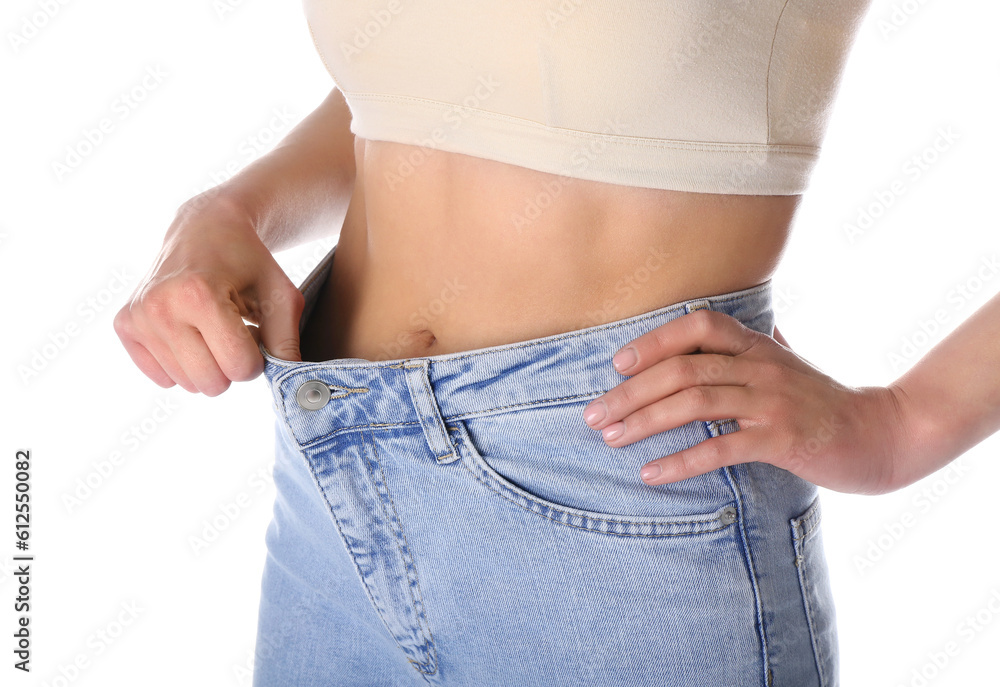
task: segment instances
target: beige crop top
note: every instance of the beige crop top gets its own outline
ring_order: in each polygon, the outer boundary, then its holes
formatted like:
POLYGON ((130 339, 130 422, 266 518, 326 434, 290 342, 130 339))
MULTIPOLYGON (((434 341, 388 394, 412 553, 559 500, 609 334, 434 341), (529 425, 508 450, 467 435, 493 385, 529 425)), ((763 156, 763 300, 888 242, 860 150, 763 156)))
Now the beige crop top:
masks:
POLYGON ((351 132, 363 138, 405 143, 486 158, 564 176, 638 187, 712 193, 786 195, 803 193, 815 163, 848 52, 871 0, 458 0, 302 0, 319 54, 352 111, 351 132))

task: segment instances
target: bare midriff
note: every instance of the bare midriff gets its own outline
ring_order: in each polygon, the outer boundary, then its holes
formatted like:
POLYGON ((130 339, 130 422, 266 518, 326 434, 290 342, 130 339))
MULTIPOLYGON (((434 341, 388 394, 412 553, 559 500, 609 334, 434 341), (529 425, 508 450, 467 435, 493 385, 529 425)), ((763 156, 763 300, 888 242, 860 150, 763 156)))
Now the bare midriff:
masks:
POLYGON ((356 179, 339 239, 330 280, 323 286, 300 343, 304 361, 357 357, 374 361, 451 353, 534 339, 618 320, 693 298, 721 294, 752 287, 770 279, 781 257, 800 196, 758 196, 707 194, 640 188, 565 177, 471 156, 389 142, 355 138, 356 179))

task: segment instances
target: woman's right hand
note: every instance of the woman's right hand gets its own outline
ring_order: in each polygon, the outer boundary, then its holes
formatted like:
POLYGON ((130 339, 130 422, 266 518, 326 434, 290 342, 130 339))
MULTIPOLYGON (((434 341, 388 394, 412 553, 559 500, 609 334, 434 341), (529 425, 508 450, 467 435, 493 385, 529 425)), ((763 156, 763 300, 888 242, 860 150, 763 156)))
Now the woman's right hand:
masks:
POLYGON ((263 358, 257 345, 260 340, 273 355, 288 360, 300 360, 298 327, 304 299, 257 234, 251 217, 237 204, 217 195, 201 194, 183 205, 167 232, 159 255, 124 307, 114 317, 114 328, 138 369, 163 388, 178 384, 186 390, 216 396, 228 389, 232 381, 252 380, 263 371, 263 358))

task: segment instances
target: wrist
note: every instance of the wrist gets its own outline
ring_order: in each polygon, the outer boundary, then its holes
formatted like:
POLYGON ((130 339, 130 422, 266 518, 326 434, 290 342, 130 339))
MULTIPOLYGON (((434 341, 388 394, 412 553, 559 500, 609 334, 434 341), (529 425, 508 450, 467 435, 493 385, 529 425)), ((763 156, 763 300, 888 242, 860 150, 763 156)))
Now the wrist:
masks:
POLYGON ((257 233, 257 223, 252 208, 238 196, 221 186, 218 186, 207 190, 185 201, 176 211, 175 219, 167 233, 166 240, 185 227, 206 221, 229 228, 243 227, 250 232, 257 233))
POLYGON ((903 488, 921 479, 947 464, 958 455, 950 450, 944 441, 948 432, 943 432, 937 415, 926 406, 925 399, 905 384, 897 380, 886 387, 894 409, 893 431, 895 448, 894 475, 894 489, 903 488))

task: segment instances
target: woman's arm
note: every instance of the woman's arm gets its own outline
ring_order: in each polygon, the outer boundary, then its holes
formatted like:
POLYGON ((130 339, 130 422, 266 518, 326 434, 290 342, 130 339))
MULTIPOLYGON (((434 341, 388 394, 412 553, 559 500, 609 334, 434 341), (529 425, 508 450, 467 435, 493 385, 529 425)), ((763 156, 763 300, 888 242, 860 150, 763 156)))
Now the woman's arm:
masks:
POLYGON ((331 227, 341 227, 355 180, 354 136, 350 131, 351 113, 341 92, 334 88, 324 101, 284 137, 272 151, 253 162, 231 178, 187 201, 179 210, 179 214, 196 214, 212 207, 224 206, 247 216, 266 247, 272 252, 278 252, 329 234, 331 227))
POLYGON ((643 466, 641 476, 649 485, 673 482, 737 463, 759 461, 773 464, 821 486, 844 492, 886 493, 906 486, 939 469, 1000 428, 1000 294, 953 331, 898 380, 887 387, 850 387, 840 384, 807 362, 774 338, 748 328, 728 315, 704 309, 679 317, 628 343, 612 360, 618 372, 630 377, 584 408, 584 421, 602 433, 608 445, 621 446, 695 420, 737 419, 740 430, 712 438, 643 466))
POLYGON ((140 370, 163 388, 178 384, 188 391, 218 396, 233 382, 252 379, 263 371, 263 359, 257 345, 258 337, 269 351, 286 360, 300 360, 298 324, 304 298, 271 254, 328 233, 341 226, 355 185, 354 138, 350 130, 350 113, 342 94, 336 90, 282 140, 278 147, 220 185, 184 202, 167 231, 156 261, 114 320, 114 328, 131 358, 140 370))
POLYGON ((889 386, 896 391, 903 402, 910 441, 898 458, 894 471, 896 489, 906 486, 939 469, 1000 429, 1000 294, 997 294, 936 345, 909 370, 889 386))

